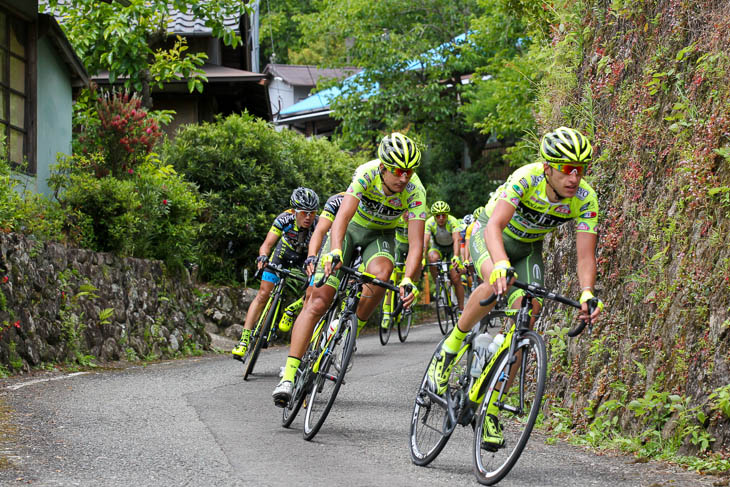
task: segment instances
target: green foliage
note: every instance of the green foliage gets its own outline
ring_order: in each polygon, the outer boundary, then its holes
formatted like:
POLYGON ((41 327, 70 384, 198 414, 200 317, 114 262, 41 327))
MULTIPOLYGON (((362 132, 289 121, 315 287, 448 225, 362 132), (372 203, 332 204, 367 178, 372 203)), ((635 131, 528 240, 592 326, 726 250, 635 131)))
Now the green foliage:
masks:
POLYGON ((291 131, 276 132, 270 125, 247 114, 230 116, 212 123, 183 127, 172 142, 168 142, 163 149, 164 164, 172 165, 189 180, 195 183, 203 194, 208 207, 202 218, 200 270, 202 279, 222 281, 241 278, 243 268, 252 265, 253 260, 275 217, 288 208, 291 193, 297 186, 308 186, 317 192, 322 203, 332 194, 346 190, 355 167, 365 161, 350 156, 325 139, 306 139, 291 131))
MULTIPOLYGON (((245 3, 235 0, 219 0, 212 2, 189 0, 130 0, 128 7, 119 2, 99 2, 95 0, 75 0, 71 2, 48 0, 47 11, 62 20, 62 28, 89 71, 94 74, 107 70, 112 84, 118 79, 124 79, 125 89, 148 93, 151 86, 161 87, 164 83, 181 79, 188 79, 188 89, 201 91, 205 76, 200 68, 208 56, 204 53, 188 53, 184 39, 174 38, 172 43, 168 42, 167 24, 173 11, 189 12, 197 19, 203 19, 206 26, 212 29, 213 36, 222 38, 226 45, 236 46, 241 40, 237 34, 225 27, 225 19, 242 16, 247 10, 245 3)), ((151 100, 145 97, 144 102, 148 107, 151 100)))
POLYGON ((77 209, 90 224, 88 228, 79 229, 84 235, 84 239, 92 250, 114 252, 120 255, 163 260, 172 270, 180 270, 186 261, 194 261, 196 254, 196 242, 199 226, 196 220, 204 206, 195 186, 187 182, 170 167, 162 165, 156 155, 152 152, 134 173, 122 179, 111 176, 97 177, 95 168, 105 163, 96 157, 77 156, 65 159, 56 166, 49 181, 63 207, 77 209))
POLYGON ((729 385, 723 386, 716 389, 713 392, 709 397, 710 401, 712 402, 713 408, 721 412, 726 418, 730 418, 730 383, 729 385))
POLYGON ((318 3, 314 0, 280 0, 276 2, 268 2, 260 4, 260 17, 259 40, 261 48, 261 61, 265 62, 288 64, 320 64, 323 60, 321 55, 316 55, 312 49, 302 41, 302 37, 307 30, 308 24, 300 20, 301 16, 314 12, 313 4, 318 3))

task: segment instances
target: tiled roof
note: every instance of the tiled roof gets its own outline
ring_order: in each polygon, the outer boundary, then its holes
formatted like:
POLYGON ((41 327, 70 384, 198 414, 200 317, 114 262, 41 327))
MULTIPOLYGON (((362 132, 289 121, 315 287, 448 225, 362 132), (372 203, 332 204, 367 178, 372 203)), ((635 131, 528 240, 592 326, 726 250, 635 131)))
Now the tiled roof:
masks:
MULTIPOLYGON (((173 10, 168 26, 168 32, 173 34, 188 35, 210 35, 213 30, 205 25, 205 21, 194 17, 193 13, 184 13, 173 10)), ((239 29, 240 17, 235 16, 224 19, 224 25, 226 29, 239 33, 239 29)))
POLYGON ((264 69, 265 74, 271 73, 274 76, 279 76, 287 83, 294 86, 307 86, 314 87, 322 79, 344 79, 362 70, 356 67, 348 67, 339 69, 319 68, 315 66, 303 65, 269 64, 264 69))

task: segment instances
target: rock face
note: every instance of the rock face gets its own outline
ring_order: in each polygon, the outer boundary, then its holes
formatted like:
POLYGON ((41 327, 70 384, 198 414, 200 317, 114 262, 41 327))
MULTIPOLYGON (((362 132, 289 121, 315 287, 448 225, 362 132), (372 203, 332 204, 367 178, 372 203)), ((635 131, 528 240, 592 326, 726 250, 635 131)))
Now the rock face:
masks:
POLYGON ((11 371, 28 370, 43 363, 66 362, 83 363, 93 358, 103 361, 125 359, 130 360, 168 357, 210 349, 211 339, 209 333, 226 334, 226 328, 242 324, 249 304, 256 291, 237 288, 218 288, 194 285, 187 273, 183 276, 168 275, 163 264, 157 261, 118 257, 111 254, 71 248, 55 243, 42 243, 20 234, 0 234, 0 364, 11 371))

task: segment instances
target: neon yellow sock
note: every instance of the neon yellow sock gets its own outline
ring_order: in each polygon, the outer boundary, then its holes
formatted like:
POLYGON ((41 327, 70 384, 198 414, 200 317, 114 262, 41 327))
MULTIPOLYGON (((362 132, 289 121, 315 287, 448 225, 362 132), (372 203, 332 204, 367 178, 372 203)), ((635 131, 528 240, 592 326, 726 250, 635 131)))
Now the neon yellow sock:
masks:
POLYGON ((492 394, 490 398, 490 401, 487 408, 487 414, 490 414, 496 417, 499 417, 499 408, 494 404, 499 396, 499 392, 495 390, 492 394))
POLYGON ((365 319, 365 321, 358 318, 358 325, 357 336, 359 336, 361 330, 363 329, 367 322, 365 319))
POLYGON ((284 375, 283 373, 282 381, 289 381, 293 383, 295 379, 297 370, 301 361, 301 359, 292 356, 288 356, 285 366, 284 375))
POLYGON ((454 354, 458 353, 460 349, 464 339, 468 332, 462 332, 457 325, 451 332, 443 344, 442 347, 446 352, 454 354))

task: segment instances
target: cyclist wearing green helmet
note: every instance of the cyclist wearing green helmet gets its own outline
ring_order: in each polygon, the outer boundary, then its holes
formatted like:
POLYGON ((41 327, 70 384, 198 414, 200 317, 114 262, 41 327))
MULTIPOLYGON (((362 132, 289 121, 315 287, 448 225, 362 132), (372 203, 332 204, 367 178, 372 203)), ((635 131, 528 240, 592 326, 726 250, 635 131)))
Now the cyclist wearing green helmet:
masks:
MULTIPOLYGON (((576 220, 577 274, 581 287, 579 319, 596 321, 603 308, 601 301, 589 317, 588 301, 592 299, 597 272, 595 254, 597 239, 598 204, 596 194, 592 187, 582 178, 592 157, 592 149, 588 140, 577 130, 561 127, 542 137, 540 148, 541 161, 521 167, 513 173, 491 198, 475 224, 470 242, 470 251, 479 275, 485 281, 474 291, 458 324, 445 340, 432 361, 428 373, 430 386, 440 395, 446 389, 455 356, 465 336, 479 320, 487 314, 493 306, 482 307, 478 303, 494 293, 499 295, 507 293, 509 306, 518 309, 524 292, 511 288, 506 280, 506 269, 514 267, 521 281, 543 283, 542 242, 545 236, 559 226, 572 220, 576 220)), ((488 413, 485 417, 482 442, 488 448, 501 447, 503 443, 502 430, 496 418, 498 409, 492 400, 488 405, 488 413)), ((533 304, 533 323, 541 306, 538 299, 533 304)))
MULTIPOLYGON (((310 340, 314 327, 330 306, 341 277, 336 270, 342 263, 349 265, 355 246, 362 246, 362 258, 367 272, 384 281, 389 279, 394 266, 395 230, 403 214, 407 212, 409 249, 406 259, 405 276, 399 284, 404 306, 409 307, 415 299, 417 290, 412 282, 418 274, 423 243, 424 221, 426 217, 425 190, 414 170, 420 163, 421 154, 414 142, 403 134, 395 132, 384 137, 379 146, 377 159, 364 164, 357 168, 330 230, 315 276, 317 282, 325 275, 329 276, 325 286, 313 289, 311 299, 307 301, 294 324, 289 352, 281 382, 275 388, 272 395, 276 406, 285 407, 289 401, 297 368, 310 340)), ((384 296, 384 288, 366 285, 356 314, 361 328, 384 296)))
MULTIPOLYGON (((464 291, 459 273, 459 269, 461 265, 460 250, 460 221, 450 214, 450 206, 444 201, 436 201, 431 207, 432 216, 426 221, 424 242, 425 260, 429 263, 434 263, 441 260, 451 261, 452 267, 449 272, 449 276, 456 292, 459 309, 464 310, 464 291)), ((435 266, 430 266, 430 271, 435 283, 438 270, 435 266)))

